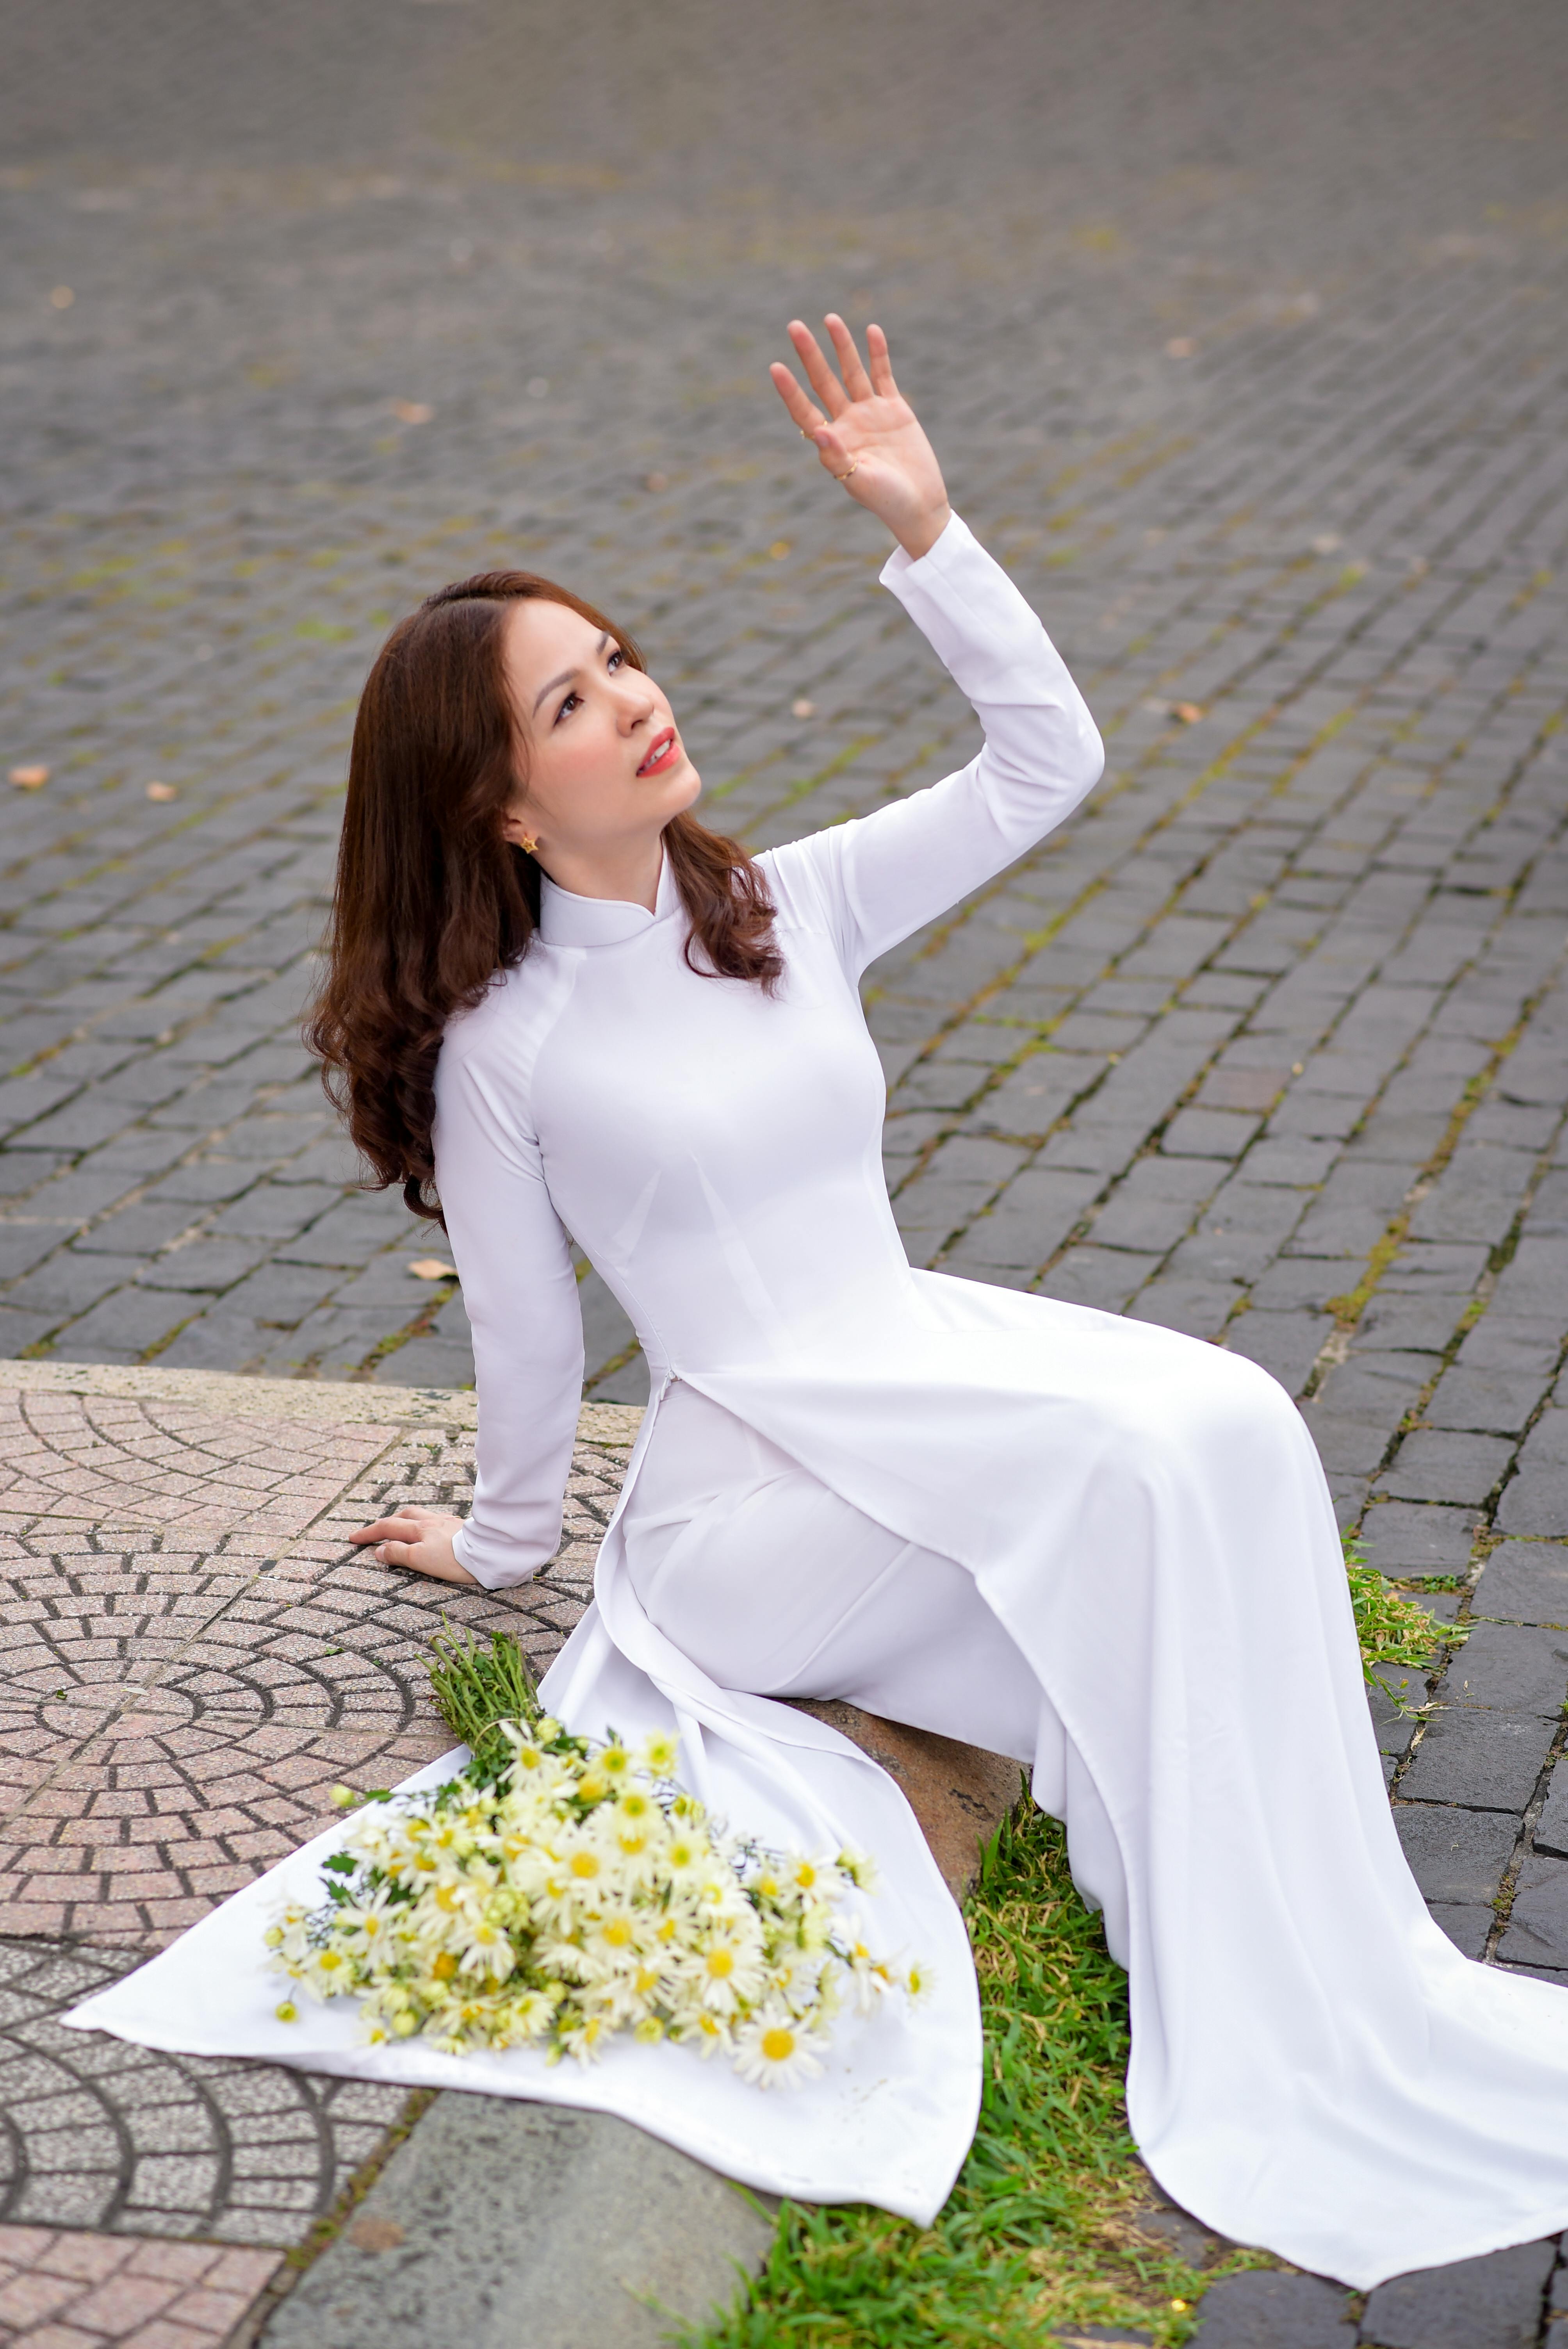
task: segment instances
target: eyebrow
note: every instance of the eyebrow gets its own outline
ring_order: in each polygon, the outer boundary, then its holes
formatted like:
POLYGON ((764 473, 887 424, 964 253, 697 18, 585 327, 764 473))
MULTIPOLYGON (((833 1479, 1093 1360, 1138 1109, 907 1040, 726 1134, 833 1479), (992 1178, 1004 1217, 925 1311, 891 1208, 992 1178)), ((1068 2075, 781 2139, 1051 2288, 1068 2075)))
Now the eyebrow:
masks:
MULTIPOLYGON (((540 708, 549 695, 561 686, 569 682, 580 673, 576 667, 562 672, 546 683, 541 689, 533 705, 532 713, 536 715, 540 708)), ((601 654, 611 640, 610 632, 606 631, 601 634, 595 647, 595 658, 601 654)))

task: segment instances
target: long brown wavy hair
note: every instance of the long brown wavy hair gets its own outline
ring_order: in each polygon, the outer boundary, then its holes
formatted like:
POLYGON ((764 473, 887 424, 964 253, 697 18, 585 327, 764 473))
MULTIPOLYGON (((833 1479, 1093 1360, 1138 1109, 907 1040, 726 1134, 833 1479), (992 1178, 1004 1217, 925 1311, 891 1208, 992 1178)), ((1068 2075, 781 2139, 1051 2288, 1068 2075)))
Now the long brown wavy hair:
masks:
MULTIPOLYGON (((356 713, 325 975, 305 1021, 304 1038, 377 1190, 398 1183, 412 1211, 441 1222, 432 1145, 434 1071, 445 1025, 454 1012, 477 1002, 498 973, 521 960, 538 926, 541 874, 533 859, 502 837, 502 816, 526 781, 526 754, 502 668, 504 618, 512 604, 532 598, 565 605, 614 640, 634 668, 646 666, 629 636, 579 596, 540 576, 509 569, 478 574, 441 589, 394 629, 371 669, 356 713)), ((761 873, 743 847, 681 812, 665 828, 665 847, 691 925, 685 955, 692 969, 774 988, 784 966, 771 930, 774 910, 761 873)))

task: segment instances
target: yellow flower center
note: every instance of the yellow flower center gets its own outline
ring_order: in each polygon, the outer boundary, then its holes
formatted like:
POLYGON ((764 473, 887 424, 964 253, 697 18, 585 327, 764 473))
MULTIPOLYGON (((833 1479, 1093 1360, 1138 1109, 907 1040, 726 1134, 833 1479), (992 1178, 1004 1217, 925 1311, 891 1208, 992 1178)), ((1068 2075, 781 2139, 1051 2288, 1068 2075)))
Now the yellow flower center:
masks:
POLYGON ((457 1973, 459 1961, 450 1951, 441 1951, 435 1959, 432 1969, 435 1978, 439 1981, 449 1981, 457 1973))
POLYGON ((708 1973, 717 1980, 727 1980, 735 1971, 735 1960, 733 1952, 725 1947, 712 1949, 707 1954, 706 1963, 708 1973))
POLYGON ((760 2041, 760 2050, 765 2059, 770 2062, 780 2063, 787 2061, 795 2052, 797 2044, 795 2034, 785 2027, 776 2025, 763 2032, 760 2041))
POLYGON ((600 1873, 600 1862, 596 1855, 588 1851, 580 1851, 573 1856, 569 1865, 571 1874, 580 1879, 592 1879, 600 1873))
POLYGON ((615 1920, 604 1927, 603 1939, 612 1947, 624 1948, 630 1944, 633 1937, 630 1926, 624 1920, 615 1920))

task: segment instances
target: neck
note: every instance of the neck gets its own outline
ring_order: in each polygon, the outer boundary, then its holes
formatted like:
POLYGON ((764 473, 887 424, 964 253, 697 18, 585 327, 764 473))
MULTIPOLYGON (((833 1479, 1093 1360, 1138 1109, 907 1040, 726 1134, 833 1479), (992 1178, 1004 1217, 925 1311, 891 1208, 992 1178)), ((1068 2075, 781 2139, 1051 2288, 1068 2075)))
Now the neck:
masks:
POLYGON ((601 850, 582 854, 551 849, 537 858, 541 867, 558 887, 577 896, 642 905, 650 914, 655 911, 664 855, 662 834, 648 842, 631 843, 613 853, 601 850))

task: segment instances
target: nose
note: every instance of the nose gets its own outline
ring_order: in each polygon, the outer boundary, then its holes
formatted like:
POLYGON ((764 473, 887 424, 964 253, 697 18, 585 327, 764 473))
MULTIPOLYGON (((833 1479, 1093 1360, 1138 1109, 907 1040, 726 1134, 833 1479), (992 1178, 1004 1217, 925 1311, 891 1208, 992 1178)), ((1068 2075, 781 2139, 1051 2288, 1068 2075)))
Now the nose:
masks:
POLYGON ((614 682, 620 706, 620 719, 624 730, 630 731, 651 718, 659 707, 656 690, 645 672, 628 667, 618 674, 614 682))

